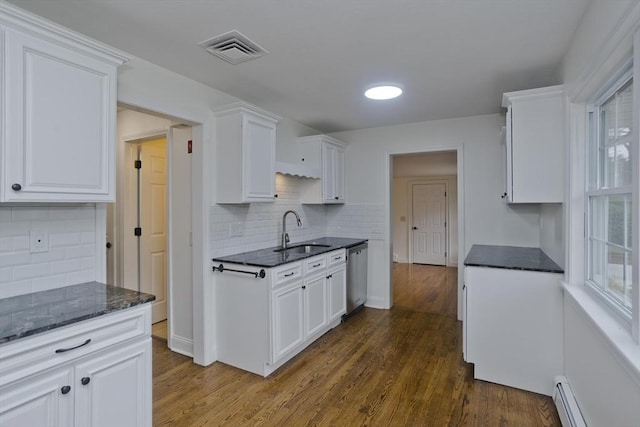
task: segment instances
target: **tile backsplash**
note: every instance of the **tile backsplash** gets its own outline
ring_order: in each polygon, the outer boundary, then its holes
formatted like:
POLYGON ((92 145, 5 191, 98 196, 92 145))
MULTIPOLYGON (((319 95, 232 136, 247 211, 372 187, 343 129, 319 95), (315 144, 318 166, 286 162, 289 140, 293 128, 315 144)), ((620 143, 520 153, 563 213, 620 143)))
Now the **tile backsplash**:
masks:
POLYGON ((303 225, 298 227, 293 216, 287 216, 287 229, 292 242, 302 241, 326 236, 364 238, 370 239, 381 238, 383 232, 384 214, 383 205, 366 205, 352 204, 338 205, 313 205, 300 203, 299 191, 302 178, 277 174, 276 185, 277 199, 272 203, 256 203, 244 205, 213 205, 210 213, 211 235, 210 246, 212 251, 211 256, 222 256, 280 245, 282 229, 282 215, 291 208, 300 214, 303 225))
POLYGON ((51 206, 0 207, 0 298, 12 296, 95 280, 96 274, 96 209, 94 204, 89 205, 51 206), (30 233, 33 230, 46 233, 48 240, 47 251, 30 254, 30 233))

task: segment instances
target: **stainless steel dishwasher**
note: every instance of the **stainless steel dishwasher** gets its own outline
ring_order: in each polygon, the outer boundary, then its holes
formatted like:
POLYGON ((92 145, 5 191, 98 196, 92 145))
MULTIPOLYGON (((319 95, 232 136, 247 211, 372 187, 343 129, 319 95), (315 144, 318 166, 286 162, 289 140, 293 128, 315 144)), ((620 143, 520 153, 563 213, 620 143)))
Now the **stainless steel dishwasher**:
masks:
POLYGON ((367 295, 367 285, 368 243, 365 242, 347 249, 347 281, 346 285, 347 291, 347 303, 346 314, 342 317, 345 318, 353 314, 365 304, 367 295))

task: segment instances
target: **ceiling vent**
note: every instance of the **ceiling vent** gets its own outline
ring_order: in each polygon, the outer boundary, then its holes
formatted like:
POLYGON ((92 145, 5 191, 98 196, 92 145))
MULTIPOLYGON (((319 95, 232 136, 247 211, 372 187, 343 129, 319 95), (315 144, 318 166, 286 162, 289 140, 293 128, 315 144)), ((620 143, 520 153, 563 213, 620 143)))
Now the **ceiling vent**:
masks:
POLYGON ((230 63, 235 65, 240 63, 259 58, 268 53, 267 51, 238 31, 234 30, 204 41, 198 44, 209 52, 230 63))

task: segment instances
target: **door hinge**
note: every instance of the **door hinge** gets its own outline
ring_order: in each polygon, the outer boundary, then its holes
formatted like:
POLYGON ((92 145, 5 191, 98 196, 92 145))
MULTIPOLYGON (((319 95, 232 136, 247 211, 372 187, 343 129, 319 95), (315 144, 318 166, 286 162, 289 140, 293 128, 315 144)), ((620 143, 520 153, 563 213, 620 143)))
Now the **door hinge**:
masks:
POLYGON ((135 160, 134 163, 134 168, 139 169, 141 169, 142 165, 142 161, 140 160, 135 160))
POLYGON ((141 227, 138 227, 134 228, 134 235, 136 236, 140 236, 142 235, 142 231, 141 227))
POLYGON ((445 258, 447 257, 447 253, 445 250, 444 254, 445 258))
POLYGON ((447 196, 447 192, 445 192, 444 195, 445 198, 447 196))

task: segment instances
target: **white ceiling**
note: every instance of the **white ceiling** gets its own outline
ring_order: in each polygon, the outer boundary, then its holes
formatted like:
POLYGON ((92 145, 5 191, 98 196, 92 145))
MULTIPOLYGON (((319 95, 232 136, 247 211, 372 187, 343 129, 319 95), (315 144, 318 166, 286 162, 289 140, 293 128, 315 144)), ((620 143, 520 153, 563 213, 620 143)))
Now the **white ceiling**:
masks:
POLYGON ((502 92, 557 84, 560 62, 590 0, 11 0, 14 4, 127 52, 279 114, 296 120, 322 132, 329 132, 499 112, 502 92), (233 66, 206 52, 197 43, 234 29, 239 31, 270 52, 265 57, 233 66), (406 91, 400 98, 390 101, 370 101, 361 96, 364 90, 375 82, 398 82, 406 91))

